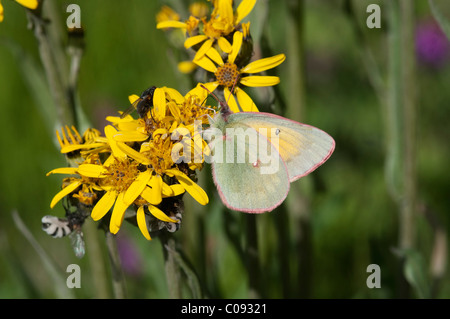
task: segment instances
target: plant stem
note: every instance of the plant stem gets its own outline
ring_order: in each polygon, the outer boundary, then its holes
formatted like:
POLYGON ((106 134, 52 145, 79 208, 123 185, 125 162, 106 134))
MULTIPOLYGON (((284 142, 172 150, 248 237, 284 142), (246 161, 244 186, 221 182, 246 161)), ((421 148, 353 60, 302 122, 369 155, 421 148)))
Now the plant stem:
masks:
POLYGON ((113 234, 109 231, 105 231, 106 244, 108 252, 111 268, 112 281, 114 296, 114 298, 118 299, 122 299, 126 298, 126 290, 124 277, 118 252, 116 240, 113 234))
POLYGON ((182 299, 181 290, 181 275, 179 266, 177 263, 176 258, 172 252, 176 250, 176 244, 175 239, 167 234, 161 234, 160 239, 162 245, 164 257, 166 277, 167 281, 169 294, 169 298, 174 299, 182 299))
MULTIPOLYGON (((414 12, 414 2, 406 0, 397 0, 389 3, 390 14, 389 18, 390 24, 388 43, 390 48, 389 61, 387 105, 387 146, 386 179, 389 192, 396 203, 399 211, 399 233, 398 244, 401 251, 405 251, 413 249, 415 245, 415 223, 416 215, 415 211, 416 185, 415 161, 416 143, 415 135, 416 91, 414 45, 414 12)), ((409 296, 409 286, 405 278, 404 269, 405 260, 401 260, 399 267, 400 277, 400 297, 405 298, 409 296)))
POLYGON ((103 252, 98 236, 99 235, 98 230, 94 221, 90 219, 85 221, 83 227, 83 231, 85 235, 87 250, 86 250, 89 261, 90 268, 92 269, 92 280, 94 288, 95 293, 93 298, 100 299, 104 299, 108 298, 109 294, 109 290, 107 274, 105 263, 102 257, 103 256, 103 252))
POLYGON ((245 253, 246 257, 246 266, 249 278, 249 298, 261 298, 261 279, 260 266, 258 252, 257 235, 256 218, 255 214, 245 214, 246 222, 246 249, 245 253))
MULTIPOLYGON (((29 11, 29 19, 33 27, 35 36, 38 42, 39 53, 46 75, 53 100, 55 105, 57 117, 60 124, 72 125, 75 124, 75 116, 74 109, 70 102, 66 89, 65 84, 67 81, 64 77, 62 68, 59 67, 57 59, 55 52, 58 48, 54 46, 56 41, 52 40, 47 26, 49 26, 42 16, 42 7, 38 10, 29 11)), ((52 21, 57 20, 56 16, 51 16, 48 18, 52 21)), ((45 5, 48 0, 43 3, 45 5)))
POLYGON ((12 211, 12 217, 14 222, 16 226, 21 233, 28 241, 33 247, 41 259, 43 264, 43 268, 48 272, 49 277, 53 280, 55 292, 58 298, 66 299, 75 297, 72 291, 68 288, 64 277, 58 269, 56 265, 47 254, 44 249, 40 245, 23 221, 17 211, 12 211))
MULTIPOLYGON (((302 180, 302 183, 295 183, 291 184, 291 194, 288 199, 287 204, 287 215, 283 224, 281 220, 277 222, 280 234, 285 234, 284 241, 288 244, 290 235, 286 232, 289 228, 289 219, 297 225, 295 237, 296 237, 295 247, 297 247, 298 265, 297 270, 298 284, 295 293, 302 298, 308 298, 311 290, 312 250, 311 229, 309 199, 306 193, 311 185, 309 176, 302 180)), ((305 121, 306 107, 306 85, 304 32, 305 2, 303 0, 289 2, 287 18, 287 31, 289 35, 288 47, 289 65, 289 82, 288 97, 286 100, 291 101, 286 107, 287 117, 300 122, 305 121)), ((288 247, 284 247, 279 251, 285 253, 281 260, 282 269, 283 288, 285 297, 289 297, 293 293, 288 264, 290 258, 288 247)))
POLYGON ((402 93, 403 107, 403 146, 404 158, 403 181, 404 192, 401 207, 401 213, 400 234, 399 243, 401 248, 408 249, 414 247, 415 235, 415 217, 416 181, 415 164, 416 142, 416 130, 415 126, 416 118, 416 108, 417 92, 415 72, 414 37, 414 2, 407 0, 401 0, 400 5, 402 22, 401 27, 402 65, 402 77, 403 89, 402 93))

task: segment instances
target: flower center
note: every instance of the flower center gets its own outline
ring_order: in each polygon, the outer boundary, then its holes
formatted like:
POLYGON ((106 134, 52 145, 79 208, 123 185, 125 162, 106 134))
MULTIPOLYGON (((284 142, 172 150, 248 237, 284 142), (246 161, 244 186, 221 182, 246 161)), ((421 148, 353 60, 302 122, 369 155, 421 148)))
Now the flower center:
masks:
POLYGON ((117 160, 108 167, 108 174, 111 176, 107 179, 109 184, 119 193, 129 188, 129 187, 135 180, 139 173, 138 167, 138 163, 134 161, 132 162, 125 160, 123 161, 117 160))
POLYGON ((218 67, 216 72, 215 73, 216 78, 218 81, 220 85, 231 88, 232 87, 236 84, 239 78, 240 74, 237 67, 234 63, 226 63, 223 65, 218 67))

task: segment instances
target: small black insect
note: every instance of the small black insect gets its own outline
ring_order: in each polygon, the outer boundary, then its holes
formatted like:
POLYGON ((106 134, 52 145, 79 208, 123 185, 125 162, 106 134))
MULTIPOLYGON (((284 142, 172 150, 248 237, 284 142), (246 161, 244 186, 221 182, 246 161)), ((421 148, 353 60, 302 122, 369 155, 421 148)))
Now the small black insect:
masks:
POLYGON ((140 117, 143 118, 147 115, 147 113, 153 106, 153 96, 156 89, 156 86, 152 86, 144 91, 141 95, 121 116, 121 118, 123 118, 132 112, 136 109, 140 117))

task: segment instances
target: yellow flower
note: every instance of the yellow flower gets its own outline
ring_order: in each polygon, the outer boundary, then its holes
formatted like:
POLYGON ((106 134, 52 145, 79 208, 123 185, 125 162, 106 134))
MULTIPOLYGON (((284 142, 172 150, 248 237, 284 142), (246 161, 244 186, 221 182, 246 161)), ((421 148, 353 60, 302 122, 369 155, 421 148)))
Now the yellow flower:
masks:
POLYGON ((209 10, 209 6, 205 3, 203 2, 195 2, 189 5, 189 11, 191 14, 193 16, 199 19, 203 18, 207 16, 209 10))
POLYGON ((223 86, 225 99, 229 99, 229 106, 233 112, 238 112, 242 111, 249 112, 259 112, 252 99, 238 86, 242 85, 250 87, 273 86, 280 82, 279 77, 275 76, 252 75, 275 67, 282 63, 285 59, 285 54, 280 54, 275 56, 254 61, 241 68, 236 65, 235 61, 241 48, 243 40, 243 33, 238 31, 234 33, 232 49, 228 55, 226 63, 222 58, 218 51, 211 47, 202 58, 194 61, 197 65, 210 72, 214 73, 216 79, 215 81, 204 84, 208 90, 213 91, 219 86, 223 86), (229 90, 234 88, 233 93, 229 90), (237 102, 234 97, 235 94, 237 102))
MULTIPOLYGON (((196 130, 201 130, 202 125, 207 123, 207 115, 211 116, 213 111, 202 105, 207 96, 205 90, 195 95, 192 90, 184 97, 174 89, 164 87, 155 89, 149 103, 148 111, 142 113, 138 119, 133 119, 131 115, 107 118, 113 125, 106 126, 104 130, 106 137, 101 137, 97 130, 87 130, 82 138, 75 128, 64 127, 61 135, 57 131, 57 137, 64 154, 79 153, 79 161, 74 163, 74 167, 66 167, 54 169, 47 174, 68 174, 73 176, 64 179, 62 190, 55 195, 51 202, 52 209, 63 197, 71 196, 87 207, 92 209, 91 216, 96 222, 101 219, 112 210, 109 225, 110 232, 115 234, 119 231, 128 208, 133 206, 135 214, 136 222, 144 237, 150 240, 149 225, 155 218, 166 223, 179 223, 175 202, 181 200, 181 195, 187 192, 202 205, 206 205, 209 200, 205 191, 193 181, 196 169, 201 169, 204 161, 202 150, 208 147, 196 130), (189 163, 191 150, 200 156, 194 163, 189 163), (163 201, 171 196, 174 200, 163 201)), ((132 94, 129 99, 132 104, 140 97, 132 94)))
POLYGON ((159 24, 159 22, 168 21, 179 21, 180 19, 179 15, 170 7, 166 5, 164 5, 158 13, 156 17, 156 20, 159 24))
POLYGON ((207 124, 207 115, 212 115, 211 109, 200 106, 207 94, 204 89, 200 96, 194 95, 190 92, 184 97, 176 90, 165 87, 155 89, 153 102, 154 106, 150 111, 148 117, 137 121, 138 125, 134 129, 130 126, 131 130, 120 130, 113 136, 122 151, 128 156, 143 165, 148 166, 158 175, 162 176, 167 175, 176 179, 183 188, 182 192, 186 191, 202 205, 206 205, 209 201, 205 192, 186 175, 174 161, 174 158, 179 160, 188 165, 189 170, 201 169, 204 160, 203 155, 208 145, 201 137, 195 124, 207 124), (124 143, 143 142, 138 152, 124 143), (187 155, 178 153, 182 148, 188 150, 195 157, 182 158, 187 155))
MULTIPOLYGON (((204 17, 201 20, 203 25, 202 32, 203 34, 194 35, 186 39, 184 45, 186 49, 201 44, 194 58, 194 61, 203 57, 210 48, 217 44, 223 52, 229 53, 232 47, 226 37, 237 29, 240 23, 252 10, 257 0, 242 0, 235 12, 233 9, 232 0, 218 0, 214 2, 214 9, 208 22, 204 17)), ((187 30, 189 35, 193 34, 192 30, 196 29, 197 25, 194 26, 190 21, 182 22, 175 20, 167 20, 157 24, 157 29, 170 28, 181 28, 187 30)))
POLYGON ((106 146, 107 140, 106 138, 100 136, 100 132, 94 128, 90 128, 85 131, 82 138, 74 126, 70 127, 66 126, 62 129, 62 139, 58 131, 56 131, 57 138, 59 143, 61 147, 61 153, 65 154, 80 150, 86 149, 99 148, 103 148, 106 146))
MULTIPOLYGON (((32 10, 36 9, 38 5, 38 1, 36 0, 15 0, 16 2, 29 9, 33 9, 32 10)), ((0 22, 2 22, 4 18, 4 10, 0 0, 0 22)))
POLYGON ((84 167, 90 167, 88 165, 92 165, 99 164, 100 162, 98 154, 94 154, 84 161, 82 165, 86 165, 80 168, 80 166, 76 167, 72 167, 58 168, 51 171, 47 173, 47 177, 51 174, 59 174, 78 175, 77 177, 73 177, 67 178, 63 180, 63 185, 62 190, 55 195, 52 200, 50 204, 50 208, 52 208, 62 199, 70 194, 75 192, 81 185, 82 187, 81 192, 86 193, 90 193, 91 195, 79 193, 77 195, 82 197, 81 202, 88 206, 93 205, 87 197, 89 197, 94 201, 96 198, 95 190, 100 192, 104 190, 98 185, 98 178, 97 178, 83 174, 84 170, 84 167))
MULTIPOLYGON (((46 175, 56 173, 78 175, 79 177, 72 178, 65 184, 67 184, 53 199, 50 206, 53 208, 59 200, 75 191, 79 186, 83 185, 83 190, 94 188, 105 192, 95 205, 91 213, 91 217, 95 220, 101 219, 114 206, 111 217, 110 226, 110 232, 116 234, 120 228, 127 208, 141 196, 138 200, 142 207, 144 202, 151 214, 162 221, 175 223, 178 222, 168 216, 155 206, 161 203, 163 194, 171 197, 175 193, 167 184, 163 186, 162 176, 152 175, 152 170, 148 169, 143 169, 138 163, 121 151, 120 146, 112 138, 117 132, 112 126, 108 126, 104 129, 111 147, 112 154, 103 164, 99 161, 92 163, 91 157, 77 167, 61 168, 53 170, 46 175)), ((140 224, 139 227, 147 239, 150 239, 147 228, 140 224)), ((145 220, 139 215, 137 218, 138 224, 145 220)), ((78 197, 82 197, 87 202, 86 195, 78 193, 78 197)))

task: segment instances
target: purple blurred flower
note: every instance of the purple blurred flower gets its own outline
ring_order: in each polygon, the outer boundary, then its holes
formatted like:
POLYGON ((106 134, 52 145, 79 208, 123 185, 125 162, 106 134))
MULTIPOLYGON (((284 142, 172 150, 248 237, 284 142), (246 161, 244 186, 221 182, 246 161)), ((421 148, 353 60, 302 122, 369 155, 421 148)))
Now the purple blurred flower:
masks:
POLYGON ((132 276, 139 277, 142 273, 142 262, 141 257, 134 244, 131 239, 125 235, 121 234, 117 238, 117 245, 118 251, 122 266, 124 272, 132 276))
POLYGON ((419 24, 419 25, 416 31, 416 50, 417 56, 420 62, 434 68, 438 68, 444 65, 449 60, 450 52, 450 43, 443 32, 434 20, 428 20, 419 24))

